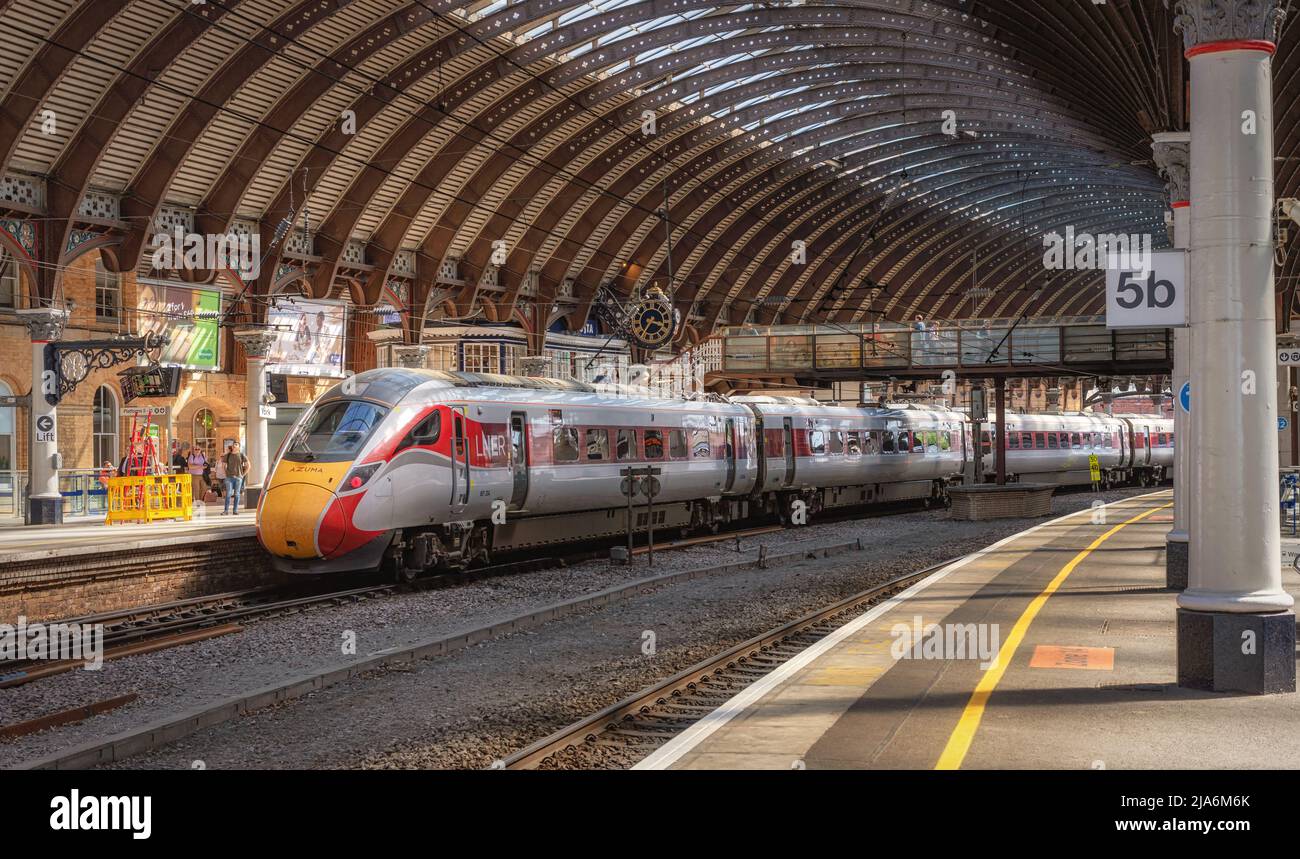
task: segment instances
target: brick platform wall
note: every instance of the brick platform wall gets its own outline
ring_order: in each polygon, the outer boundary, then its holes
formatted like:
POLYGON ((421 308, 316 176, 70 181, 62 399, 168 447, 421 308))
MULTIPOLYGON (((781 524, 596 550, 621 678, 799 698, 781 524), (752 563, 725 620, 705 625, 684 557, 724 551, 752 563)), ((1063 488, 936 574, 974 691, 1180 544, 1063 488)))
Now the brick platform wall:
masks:
POLYGON ((33 621, 61 619, 280 583, 285 579, 270 566, 266 555, 253 537, 222 539, 111 554, 92 554, 5 564, 0 571, 0 622, 13 622, 20 614, 33 621))

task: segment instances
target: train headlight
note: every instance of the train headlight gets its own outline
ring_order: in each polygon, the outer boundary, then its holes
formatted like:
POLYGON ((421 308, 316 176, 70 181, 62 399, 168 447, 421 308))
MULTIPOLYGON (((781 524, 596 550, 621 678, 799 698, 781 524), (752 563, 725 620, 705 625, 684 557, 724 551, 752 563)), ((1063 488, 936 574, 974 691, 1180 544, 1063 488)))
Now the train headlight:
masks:
POLYGON ((353 468, 343 482, 344 489, 353 490, 361 488, 379 469, 383 465, 382 461, 353 468))

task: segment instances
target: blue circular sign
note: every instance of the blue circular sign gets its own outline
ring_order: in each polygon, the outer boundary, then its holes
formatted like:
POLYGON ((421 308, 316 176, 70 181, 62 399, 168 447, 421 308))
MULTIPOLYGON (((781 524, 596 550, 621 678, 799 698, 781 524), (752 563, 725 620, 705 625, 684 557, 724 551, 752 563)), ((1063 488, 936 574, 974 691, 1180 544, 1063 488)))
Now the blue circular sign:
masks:
POLYGON ((1187 381, 1180 389, 1178 398, 1180 406, 1185 413, 1190 413, 1190 381, 1187 381))
POLYGON ((1289 425, 1289 420, 1285 417, 1278 417, 1278 430, 1279 432, 1283 431, 1287 429, 1289 425))

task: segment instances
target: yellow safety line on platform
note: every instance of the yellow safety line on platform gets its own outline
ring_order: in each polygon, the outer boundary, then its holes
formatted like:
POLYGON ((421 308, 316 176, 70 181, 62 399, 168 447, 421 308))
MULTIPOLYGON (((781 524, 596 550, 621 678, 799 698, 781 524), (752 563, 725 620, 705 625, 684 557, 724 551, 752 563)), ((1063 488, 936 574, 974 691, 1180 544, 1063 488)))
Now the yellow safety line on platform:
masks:
POLYGON ((1057 591, 1074 569, 1091 553, 1112 536, 1127 526, 1137 522, 1161 510, 1173 507, 1171 503, 1154 507, 1115 526, 1098 537, 1069 561, 1044 589, 1030 603, 1015 624, 1011 633, 998 652, 995 665, 984 673, 972 694, 935 767, 942 770, 959 769, 972 743, 988 701, 1032 623, 1050 596, 1057 591))

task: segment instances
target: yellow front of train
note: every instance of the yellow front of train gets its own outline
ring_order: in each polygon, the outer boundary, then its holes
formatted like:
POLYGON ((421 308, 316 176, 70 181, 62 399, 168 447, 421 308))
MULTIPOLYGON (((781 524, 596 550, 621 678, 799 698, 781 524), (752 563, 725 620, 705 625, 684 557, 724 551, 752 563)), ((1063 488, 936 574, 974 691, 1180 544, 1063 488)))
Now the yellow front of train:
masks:
POLYGON ((387 528, 359 527, 357 509, 365 503, 370 480, 387 463, 393 442, 392 413, 401 396, 428 378, 411 371, 384 369, 359 374, 330 389, 305 412, 290 431, 276 457, 258 506, 257 531, 259 542, 273 556, 277 569, 293 572, 327 572, 373 568, 379 565, 389 537, 387 528))

